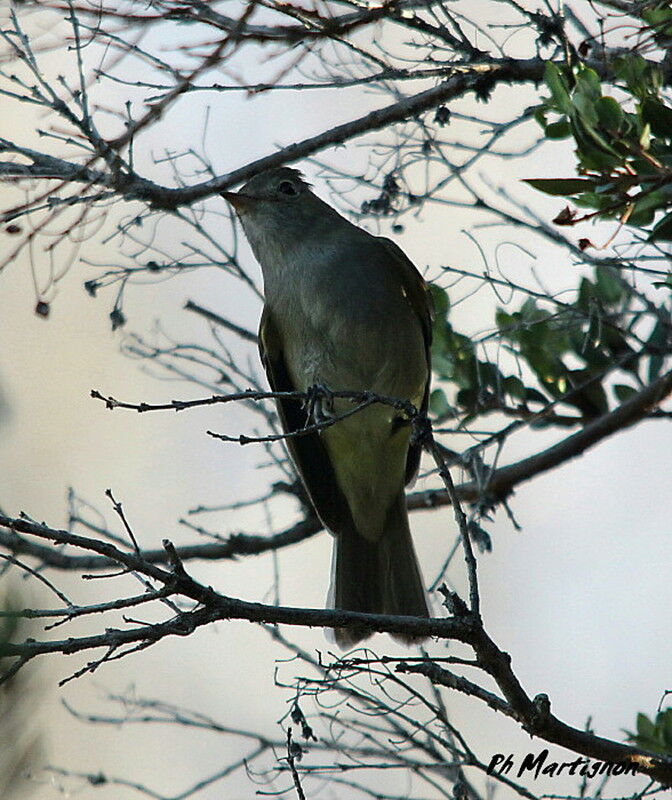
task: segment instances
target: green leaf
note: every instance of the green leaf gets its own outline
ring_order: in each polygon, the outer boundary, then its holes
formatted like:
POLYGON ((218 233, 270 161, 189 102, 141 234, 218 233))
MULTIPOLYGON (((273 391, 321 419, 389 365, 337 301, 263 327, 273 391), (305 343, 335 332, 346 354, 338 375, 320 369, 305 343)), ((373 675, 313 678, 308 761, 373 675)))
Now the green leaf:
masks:
POLYGON ((545 137, 552 140, 557 140, 567 138, 571 135, 571 129, 568 120, 564 119, 559 121, 547 124, 544 127, 545 137))
POLYGON ((548 318, 549 314, 538 307, 536 301, 533 297, 528 297, 521 307, 519 314, 522 321, 527 325, 539 322, 548 318))
POLYGON ((636 389, 629 385, 621 384, 617 384, 613 386, 614 393, 619 401, 623 402, 632 396, 638 393, 636 389))
POLYGON ((478 393, 476 389, 472 388, 464 388, 459 390, 456 397, 456 401, 458 405, 466 409, 474 409, 478 408, 478 393))
POLYGON ((445 289, 435 284, 429 284, 429 292, 433 303, 435 314, 435 320, 442 320, 447 316, 450 305, 449 297, 445 289))
POLYGON ((535 179, 522 179, 535 189, 549 195, 558 196, 570 196, 589 191, 594 189, 596 185, 594 180, 586 178, 558 178, 554 179, 539 178, 535 179))
POLYGON ((651 130, 656 136, 660 136, 668 139, 672 138, 672 108, 666 105, 659 99, 652 96, 647 96, 642 101, 640 105, 640 111, 642 120, 650 125, 651 130))
POLYGON ((584 124, 591 127, 597 127, 598 123, 598 117, 595 105, 595 98, 584 92, 577 92, 572 98, 575 109, 574 119, 580 117, 584 124))
POLYGON ((647 65, 645 61, 641 56, 630 53, 614 60, 613 65, 614 71, 617 77, 625 82, 630 92, 639 97, 643 97, 650 93, 650 82, 647 78, 647 65))
POLYGON ((634 204, 634 208, 628 219, 630 225, 638 227, 643 227, 652 223, 655 217, 655 212, 659 210, 666 202, 660 191, 655 192, 651 192, 643 197, 634 204))
POLYGON ((585 192, 574 197, 573 201, 575 205, 582 207, 586 207, 598 210, 605 208, 607 208, 613 204, 612 198, 607 194, 600 194, 597 192, 585 192))
MULTIPOLYGON (((611 325, 604 325, 602 329, 602 338, 603 344, 612 360, 616 360, 620 361, 629 355, 634 357, 635 351, 628 343, 623 332, 611 325)), ((630 370, 633 365, 627 361, 623 361, 621 365, 622 369, 626 370, 630 370)), ((637 374, 636 369, 634 374, 637 374)))
POLYGON ((651 241, 672 241, 672 211, 665 216, 655 225, 648 238, 651 241))
POLYGON ((440 378, 448 380, 453 378, 453 364, 451 359, 447 357, 442 353, 436 352, 432 344, 432 357, 431 359, 432 371, 440 378))
POLYGON ((642 10, 642 17, 654 30, 654 38, 660 43, 666 43, 667 38, 672 37, 672 10, 666 2, 658 7, 642 10))
POLYGON ((610 171, 621 163, 623 159, 617 152, 613 150, 594 128, 587 124, 578 114, 571 121, 572 133, 577 145, 577 153, 582 165, 588 169, 593 169, 601 172, 610 171))
POLYGON ((543 103, 535 108, 533 115, 536 122, 544 129, 545 129, 547 125, 546 114, 547 111, 546 104, 550 102, 550 98, 543 98, 543 103))
POLYGON ((496 390, 500 388, 504 382, 504 378, 500 370, 494 363, 485 361, 478 361, 478 377, 481 383, 482 384, 496 390))
POLYGON ((545 69, 544 79, 552 94, 552 100, 556 108, 562 113, 569 114, 573 111, 573 107, 566 81, 559 68, 553 62, 546 62, 545 69))
POLYGON ((659 318, 647 342, 648 347, 653 351, 649 362, 648 381, 652 382, 659 376, 664 362, 663 355, 669 349, 668 336, 668 327, 664 325, 659 318))
POLYGON ((504 379, 503 384, 506 392, 513 398, 520 400, 525 400, 526 389, 522 381, 516 376, 510 376, 504 379))
POLYGON ((655 739, 655 725, 646 715, 641 712, 637 714, 637 733, 638 737, 643 737, 649 739, 655 739))
POLYGON ((649 123, 646 123, 643 127, 642 131, 639 137, 639 143, 644 151, 648 150, 650 146, 650 141, 651 127, 649 123))
POLYGON ((440 419, 452 415, 453 410, 447 399, 443 389, 434 389, 431 393, 429 401, 429 409, 432 415, 433 415, 440 419))
POLYGON ((589 146, 596 149, 605 155, 620 156, 611 146, 604 137, 600 134, 586 117, 577 115, 572 121, 573 125, 573 133, 579 147, 589 146))
POLYGON ((533 388, 527 387, 525 394, 525 400, 528 402, 537 402, 545 405, 550 401, 547 397, 537 390, 533 388))
POLYGON ((582 94, 594 101, 601 97, 602 93, 600 80, 598 75, 593 69, 585 67, 581 67, 577 74, 577 93, 582 94))
MULTIPOLYGON (((598 382, 593 382, 574 392, 563 400, 564 402, 576 407, 585 419, 592 419, 602 415, 608 411, 608 401, 602 384, 598 382)), ((571 387, 579 387, 595 376, 589 369, 567 371, 571 387)))
MULTIPOLYGON (((672 168, 672 145, 665 143, 660 137, 653 140, 650 151, 665 167, 672 168)), ((659 177, 660 173, 659 168, 647 163, 650 171, 648 174, 653 178, 659 177)), ((672 197, 672 186, 668 183, 661 185, 661 190, 672 197)), ((646 175, 642 169, 637 171, 646 175)), ((635 159, 633 159, 633 164, 635 163, 635 159)))
POLYGON ((636 227, 645 227, 649 225, 653 222, 655 215, 654 210, 646 208, 640 211, 634 211, 630 216, 628 220, 628 225, 636 227))
POLYGON ((597 268, 595 272, 597 294, 606 304, 613 305, 619 302, 623 295, 623 288, 616 278, 610 272, 608 268, 597 268))
POLYGON ((523 356, 534 371, 540 381, 547 390, 555 397, 561 396, 566 391, 566 381, 561 382, 563 364, 558 365, 555 359, 551 358, 544 348, 536 346, 532 344, 527 344, 522 349, 523 356))
POLYGON ((497 308, 495 314, 495 320, 498 330, 507 334, 508 339, 513 337, 513 333, 519 324, 518 320, 512 315, 506 312, 502 308, 497 308))
POLYGON ((620 129, 624 118, 624 114, 619 103, 613 97, 607 96, 599 98, 595 103, 595 108, 600 126, 611 133, 617 133, 620 129))
POLYGON ((647 716, 641 713, 637 714, 637 734, 626 731, 628 740, 643 748, 657 753, 672 754, 672 709, 669 708, 656 714, 655 724, 647 716))
POLYGON ((612 361, 600 347, 596 337, 601 332, 601 326, 597 320, 591 321, 590 329, 587 333, 579 330, 579 334, 583 334, 579 341, 574 340, 575 345, 574 352, 585 361, 590 372, 598 372, 607 369, 613 365, 612 361))
POLYGON ((672 746, 672 708, 669 708, 664 711, 659 713, 657 721, 659 724, 662 720, 663 739, 669 750, 672 746))
POLYGON ((444 320, 442 325, 435 325, 435 332, 439 335, 433 340, 431 351, 433 371, 440 377, 452 381, 462 387, 470 387, 476 385, 477 379, 476 363, 473 344, 469 338, 454 331, 451 325, 444 320))
POLYGON ((580 280, 577 305, 581 310, 587 312, 591 311, 591 301, 596 298, 595 284, 585 277, 580 280))
MULTIPOLYGON (((630 164, 640 178, 640 180, 653 179, 658 179, 660 175, 660 171, 658 167, 654 166, 649 160, 641 157, 635 157, 630 160, 630 164)), ((655 154, 658 159, 664 162, 666 158, 654 152, 659 149, 658 145, 662 140, 655 140, 652 144, 651 152, 655 154)))

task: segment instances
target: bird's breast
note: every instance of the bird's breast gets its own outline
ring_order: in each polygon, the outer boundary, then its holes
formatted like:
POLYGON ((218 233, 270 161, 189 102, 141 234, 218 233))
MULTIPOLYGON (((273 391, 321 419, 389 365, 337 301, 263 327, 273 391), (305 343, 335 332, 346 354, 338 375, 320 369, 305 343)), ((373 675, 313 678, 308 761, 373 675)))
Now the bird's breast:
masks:
POLYGON ((316 383, 322 383, 333 389, 367 390, 420 402, 427 378, 425 345, 421 322, 400 284, 389 277, 380 265, 364 259, 360 261, 327 240, 313 252, 302 246, 300 259, 290 252, 283 253, 282 263, 276 263, 272 270, 264 269, 267 301, 281 333, 286 362, 295 384, 303 390, 316 383))

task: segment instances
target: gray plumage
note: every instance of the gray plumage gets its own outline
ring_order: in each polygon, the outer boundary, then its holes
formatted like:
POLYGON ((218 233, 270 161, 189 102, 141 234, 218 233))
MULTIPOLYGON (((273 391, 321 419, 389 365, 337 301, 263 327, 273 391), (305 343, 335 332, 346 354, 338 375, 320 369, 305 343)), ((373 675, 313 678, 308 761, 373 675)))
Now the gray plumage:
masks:
MULTIPOLYGON (((431 305, 425 282, 410 261, 394 243, 355 226, 311 192, 298 171, 284 167, 255 176, 237 193, 223 193, 235 208, 264 275, 265 305, 260 328, 260 353, 273 391, 305 391, 317 384, 333 390, 365 391, 406 399, 426 411, 430 377, 431 305)), ((421 449, 411 441, 411 426, 392 407, 376 404, 318 433, 287 439, 288 448, 319 518, 336 537, 330 598, 336 608, 355 611, 428 617, 429 611, 409 529, 404 487, 417 473, 421 449)), ((292 401, 277 404, 285 432, 296 431, 308 424, 306 409, 292 401)), ((370 631, 353 627, 335 630, 336 641, 344 648, 370 635, 370 631)), ((333 414, 353 408, 348 400, 335 400, 333 414)))

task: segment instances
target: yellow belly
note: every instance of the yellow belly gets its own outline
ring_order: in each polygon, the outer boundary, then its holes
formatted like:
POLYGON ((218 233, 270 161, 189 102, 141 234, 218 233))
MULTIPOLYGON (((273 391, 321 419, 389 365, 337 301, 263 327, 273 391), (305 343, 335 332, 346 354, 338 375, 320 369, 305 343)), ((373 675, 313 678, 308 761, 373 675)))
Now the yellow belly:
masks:
MULTIPOLYGON (((364 409, 324 430, 321 435, 328 451, 336 474, 337 481, 347 500, 357 529, 366 539, 374 541, 382 535, 386 515, 391 504, 404 484, 404 476, 411 425, 392 426, 393 411, 390 407, 379 405, 364 409)), ((339 402, 335 410, 336 414, 348 407, 339 402)))

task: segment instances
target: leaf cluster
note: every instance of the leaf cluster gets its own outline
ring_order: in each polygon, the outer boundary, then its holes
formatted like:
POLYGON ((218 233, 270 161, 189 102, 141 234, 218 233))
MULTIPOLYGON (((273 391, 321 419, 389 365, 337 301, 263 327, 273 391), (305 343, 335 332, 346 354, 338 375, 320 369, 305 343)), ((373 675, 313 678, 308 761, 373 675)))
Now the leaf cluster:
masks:
POLYGON ((655 753, 672 755, 672 706, 657 713, 655 720, 650 719, 645 713, 638 713, 636 723, 636 733, 626 731, 628 740, 638 746, 655 753))
POLYGON ((441 420, 460 415, 466 421, 493 411, 499 411, 524 418, 561 403, 576 413, 561 419, 557 414, 546 413, 533 423, 537 427, 559 424, 584 423, 607 412, 611 402, 622 402, 632 395, 643 382, 655 380, 661 373, 665 354, 670 351, 669 327, 662 316, 648 323, 652 330, 645 341, 638 340, 633 331, 651 311, 637 306, 629 284, 621 279, 617 271, 606 266, 594 268, 593 276, 581 278, 573 303, 565 302, 552 307, 532 296, 527 297, 514 312, 499 306, 495 315, 498 339, 513 358, 515 372, 508 372, 502 367, 503 359, 498 355, 497 363, 479 355, 478 342, 456 331, 451 322, 448 295, 436 285, 432 287, 436 313, 432 354, 433 369, 438 378, 456 387, 455 408, 449 403, 443 388, 436 388, 431 395, 431 411, 441 420), (612 379, 614 368, 625 377, 615 384, 612 379))
MULTIPOLYGON (((576 212, 565 213, 554 220, 559 224, 573 224, 591 217, 603 219, 614 218, 639 228, 646 228, 649 241, 672 241, 672 109, 662 94, 663 77, 661 70, 633 51, 613 60, 614 85, 622 96, 620 100, 606 92, 596 71, 582 64, 568 69, 548 61, 545 71, 545 83, 551 93, 534 112, 548 140, 572 137, 576 146, 578 177, 527 180, 530 185, 547 194, 571 198, 574 205, 593 210, 586 216, 578 217, 576 212)), ((662 21, 672 23, 672 8, 655 11, 662 21)))

